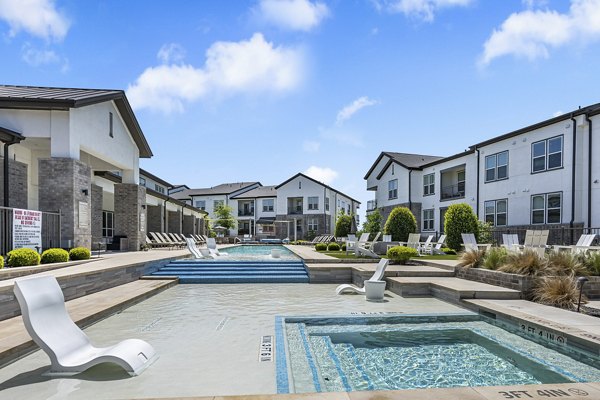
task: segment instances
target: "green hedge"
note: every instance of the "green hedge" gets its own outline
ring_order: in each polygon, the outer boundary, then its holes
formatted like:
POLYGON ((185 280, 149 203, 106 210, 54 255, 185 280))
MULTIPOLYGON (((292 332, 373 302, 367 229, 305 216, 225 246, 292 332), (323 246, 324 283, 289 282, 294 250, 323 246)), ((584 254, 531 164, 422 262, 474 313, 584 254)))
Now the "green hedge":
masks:
POLYGON ((346 243, 344 243, 343 245, 342 243, 341 249, 342 251, 346 251, 347 247, 346 243))
POLYGON ((32 266, 40 264, 40 256, 35 250, 28 248, 21 248, 10 251, 7 255, 7 265, 11 267, 32 266))
POLYGON ((330 251, 339 251, 340 249, 340 245, 334 241, 327 246, 327 250, 330 251))
POLYGON ((318 251, 326 251, 327 249, 327 244, 325 243, 318 243, 315 245, 315 249, 318 251))
POLYGON ((1 270, 4 266, 4 257, 0 255, 0 268, 1 270))
POLYGON ((444 230, 447 236, 446 243, 448 247, 457 251, 461 251, 462 238, 461 233, 472 233, 478 238, 478 233, 479 223, 477 217, 473 211, 472 207, 466 203, 457 203, 449 206, 444 216, 445 221, 444 230))
POLYGON ((419 256, 417 250, 413 248, 402 246, 397 246, 390 248, 387 252, 387 257, 391 260, 397 262, 401 264, 405 264, 410 258, 419 256))
POLYGON ((392 241, 407 241, 409 234, 416 232, 417 228, 416 218, 408 208, 404 207, 396 207, 391 212, 384 226, 384 233, 387 234, 392 235, 392 241))
POLYGON ((89 249, 82 247, 78 247, 71 249, 69 252, 69 256, 70 260, 85 260, 90 258, 91 257, 91 253, 89 249))
POLYGON ((59 248, 52 248, 44 251, 41 256, 41 264, 56 263, 65 262, 69 261, 69 254, 66 250, 59 248))

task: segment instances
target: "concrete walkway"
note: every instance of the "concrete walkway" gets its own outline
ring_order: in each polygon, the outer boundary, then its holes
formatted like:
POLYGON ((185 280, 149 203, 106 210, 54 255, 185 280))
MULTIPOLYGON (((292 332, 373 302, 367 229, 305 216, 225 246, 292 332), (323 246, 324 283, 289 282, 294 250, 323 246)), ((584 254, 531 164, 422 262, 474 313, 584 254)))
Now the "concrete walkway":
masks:
POLYGON ((307 263, 312 262, 327 262, 338 263, 343 261, 343 260, 330 256, 324 254, 316 251, 313 246, 293 245, 286 245, 284 246, 293 252, 300 257, 307 263))
POLYGON ((459 301, 462 299, 519 299, 521 295, 520 291, 468 280, 452 277, 389 277, 386 279, 390 284, 389 290, 390 290, 402 296, 414 296, 433 295, 451 301, 459 301))

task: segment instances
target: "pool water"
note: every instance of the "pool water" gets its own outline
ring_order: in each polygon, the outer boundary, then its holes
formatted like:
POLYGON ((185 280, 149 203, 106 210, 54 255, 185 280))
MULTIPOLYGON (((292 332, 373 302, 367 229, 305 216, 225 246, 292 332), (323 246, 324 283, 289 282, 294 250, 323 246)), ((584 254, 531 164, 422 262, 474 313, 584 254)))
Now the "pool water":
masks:
POLYGON ((472 321, 458 320, 432 321, 429 317, 420 323, 412 317, 403 323, 352 324, 352 319, 339 323, 327 324, 317 319, 286 323, 285 327, 289 352, 293 391, 298 392, 312 392, 374 390, 391 390, 425 388, 440 388, 470 386, 490 386, 597 381, 600 377, 600 370, 555 351, 504 330, 474 317, 472 321))
MULTIPOLYGON (((281 260, 282 261, 300 260, 300 258, 291 251, 285 247, 280 245, 239 245, 222 249, 221 252, 227 252, 229 260, 237 260, 250 261, 254 260, 273 261, 281 260), (271 256, 273 250, 278 250, 280 253, 280 258, 275 258, 271 256)), ((218 260, 225 261, 225 258, 218 260)))

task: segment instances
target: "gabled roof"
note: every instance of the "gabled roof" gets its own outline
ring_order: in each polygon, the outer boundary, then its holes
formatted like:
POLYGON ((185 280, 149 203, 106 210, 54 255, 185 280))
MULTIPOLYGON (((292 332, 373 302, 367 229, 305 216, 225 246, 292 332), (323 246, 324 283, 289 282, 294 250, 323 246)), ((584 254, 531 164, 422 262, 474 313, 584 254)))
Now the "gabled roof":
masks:
POLYGON ((262 186, 255 188, 244 193, 233 196, 232 199, 247 199, 258 198, 277 197, 277 192, 275 186, 262 186))
POLYGON ((394 162, 408 169, 417 169, 424 165, 443 158, 444 157, 427 155, 406 153, 402 153, 383 151, 372 165, 371 167, 364 177, 364 179, 368 179, 369 176, 373 171, 384 156, 387 156, 389 159, 382 171, 386 170, 392 162, 394 162))
POLYGON ((243 189, 257 184, 261 186, 260 182, 238 182, 236 183, 226 183, 218 185, 213 187, 207 188, 202 188, 185 190, 171 194, 174 198, 189 198, 192 196, 215 195, 226 195, 243 189))
POLYGON ((302 173, 297 173, 297 174, 288 179, 282 183, 276 186, 275 185, 275 189, 279 189, 281 187, 285 185, 293 180, 298 177, 302 177, 310 180, 320 185, 346 197, 355 202, 361 205, 360 201, 357 200, 321 182, 302 173))
POLYGON ((160 178, 141 168, 139 168, 140 175, 142 175, 156 182, 166 186, 167 188, 171 188, 173 185, 170 183, 160 178))
POLYGON ((139 150, 140 158, 149 158, 153 155, 149 146, 127 99, 123 90, 85 89, 23 86, 0 85, 0 108, 39 110, 65 110, 82 107, 109 101, 114 101, 116 107, 139 150))

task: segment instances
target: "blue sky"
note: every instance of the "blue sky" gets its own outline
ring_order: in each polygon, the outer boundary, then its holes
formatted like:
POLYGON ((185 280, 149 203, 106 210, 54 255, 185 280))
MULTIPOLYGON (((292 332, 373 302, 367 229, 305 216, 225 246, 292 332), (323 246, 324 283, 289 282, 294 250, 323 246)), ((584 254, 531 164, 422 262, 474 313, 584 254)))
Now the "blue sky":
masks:
POLYGON ((264 185, 280 183, 297 172, 306 172, 363 202, 362 212, 371 196, 362 178, 381 150, 451 156, 477 142, 600 101, 600 0, 350 0, 158 1, 0 0, 1 73, 3 84, 125 89, 155 155, 140 166, 173 183, 203 188, 225 182, 260 180, 264 185))

